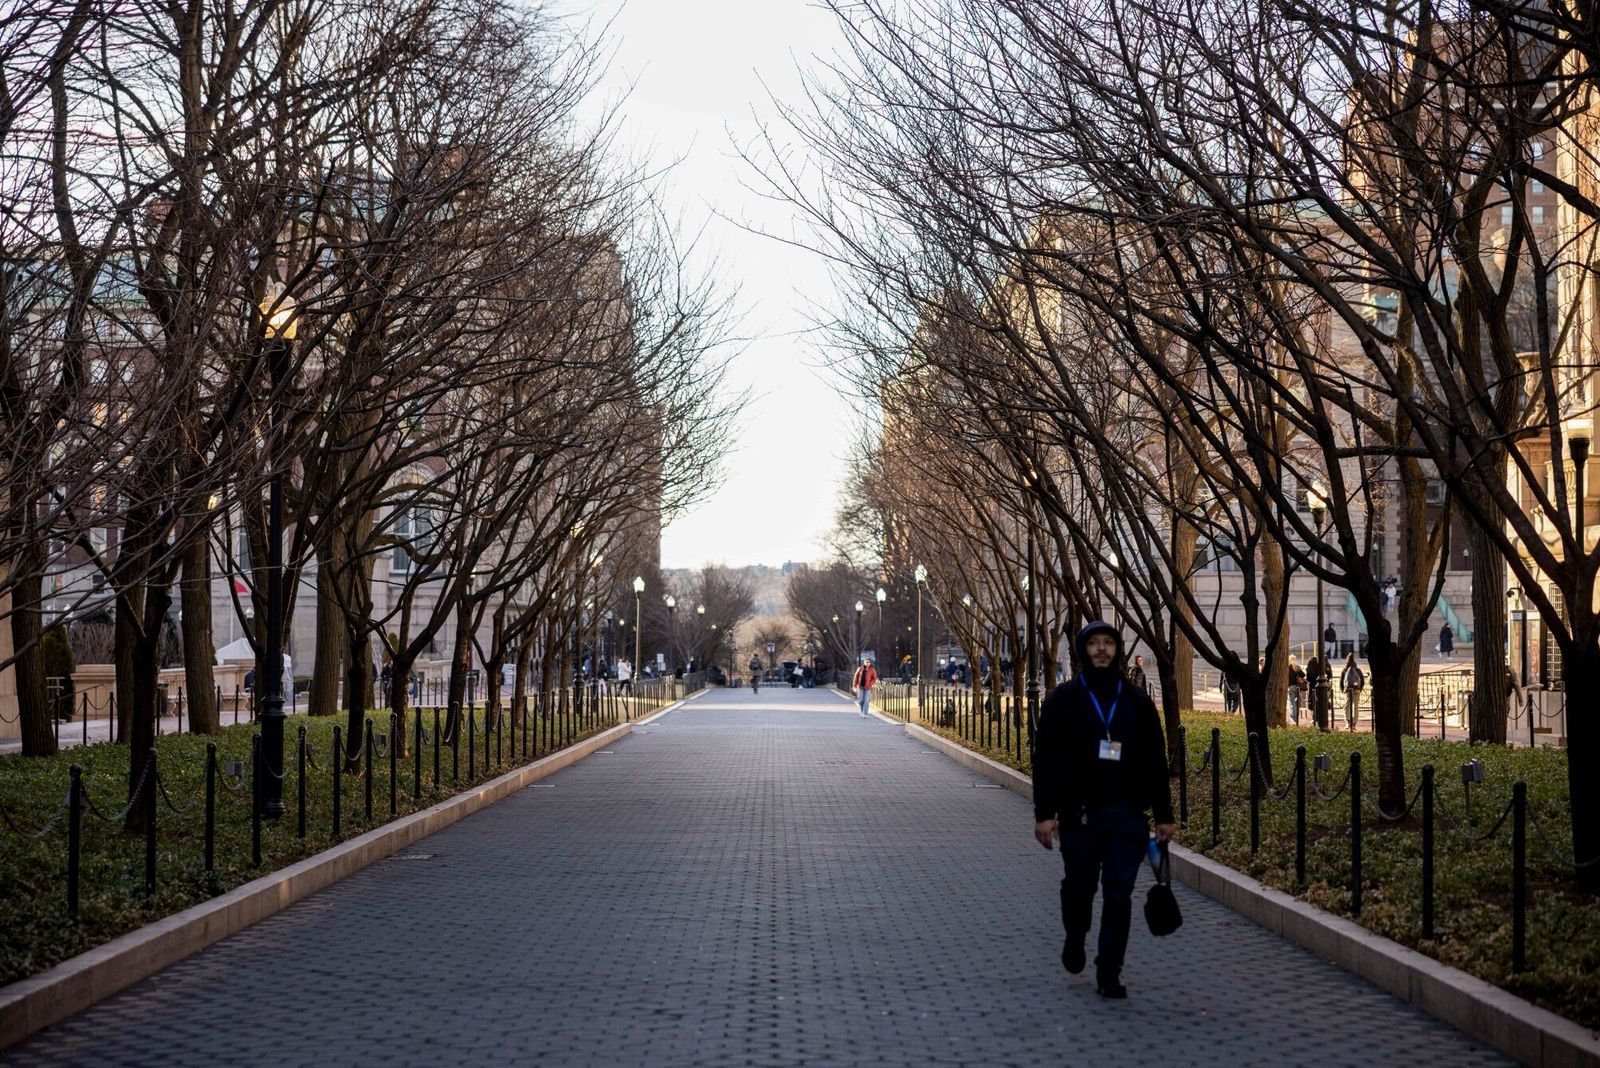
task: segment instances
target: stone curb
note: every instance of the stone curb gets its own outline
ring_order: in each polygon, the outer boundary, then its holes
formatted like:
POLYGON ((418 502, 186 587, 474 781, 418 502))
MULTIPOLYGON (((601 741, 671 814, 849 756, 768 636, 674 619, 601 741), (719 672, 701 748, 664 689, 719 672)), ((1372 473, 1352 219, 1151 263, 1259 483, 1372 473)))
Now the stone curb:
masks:
POLYGON ((650 722, 682 705, 681 700, 643 720, 618 725, 588 739, 407 816, 399 818, 282 869, 253 880, 211 900, 193 906, 118 937, 23 980, 0 987, 0 1051, 84 1009, 231 934, 265 918, 420 839, 438 831, 603 748, 631 732, 635 725, 650 722))
MULTIPOLYGON (((1600 1066, 1600 1035, 1473 976, 1378 935, 1345 918, 1334 916, 1195 852, 1173 844, 1170 858, 1174 877, 1239 914, 1359 976, 1480 1041, 1532 1068, 1571 1068, 1600 1066)), ((1032 782, 1020 773, 914 724, 905 724, 906 733, 983 776, 1032 800, 1032 782)))

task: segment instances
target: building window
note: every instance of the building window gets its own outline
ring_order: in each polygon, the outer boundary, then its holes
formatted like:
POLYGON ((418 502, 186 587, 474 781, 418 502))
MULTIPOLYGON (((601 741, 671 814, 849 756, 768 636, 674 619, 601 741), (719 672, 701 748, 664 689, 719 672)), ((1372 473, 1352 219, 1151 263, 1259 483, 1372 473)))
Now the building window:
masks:
POLYGON ((416 566, 412 558, 413 553, 421 555, 431 551, 433 536, 431 520, 424 510, 416 507, 398 509, 393 527, 394 537, 406 544, 396 545, 391 552, 390 570, 392 574, 410 574, 416 566))
POLYGON ((1544 183, 1540 180, 1534 178, 1531 182, 1531 192, 1534 194, 1541 194, 1545 192, 1544 183))
POLYGON ((1531 208, 1532 214, 1532 221, 1534 225, 1542 225, 1545 220, 1545 207, 1541 205, 1536 205, 1531 208))
POLYGON ((1500 225, 1503 227, 1508 227, 1512 225, 1513 208, 1508 205, 1500 207, 1500 225))

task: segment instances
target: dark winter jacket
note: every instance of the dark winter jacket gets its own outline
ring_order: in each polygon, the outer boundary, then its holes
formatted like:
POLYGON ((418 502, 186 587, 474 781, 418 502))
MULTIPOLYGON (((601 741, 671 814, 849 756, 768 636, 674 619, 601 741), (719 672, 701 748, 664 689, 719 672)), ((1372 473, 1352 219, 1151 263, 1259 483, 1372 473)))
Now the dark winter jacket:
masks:
POLYGON ((1165 742, 1159 715, 1148 694, 1123 680, 1120 697, 1116 693, 1121 673, 1114 667, 1098 671, 1089 665, 1084 650, 1089 636, 1108 632, 1116 638, 1121 661, 1121 638, 1108 624, 1096 622, 1080 630, 1075 643, 1082 668, 1079 675, 1050 692, 1041 709, 1033 757, 1033 789, 1036 820, 1061 819, 1076 820, 1085 809, 1125 801, 1151 813, 1157 823, 1173 822, 1165 742), (1090 698, 1090 686, 1108 715, 1114 700, 1117 706, 1110 725, 1111 740, 1123 743, 1121 761, 1100 760, 1099 751, 1107 731, 1090 698))

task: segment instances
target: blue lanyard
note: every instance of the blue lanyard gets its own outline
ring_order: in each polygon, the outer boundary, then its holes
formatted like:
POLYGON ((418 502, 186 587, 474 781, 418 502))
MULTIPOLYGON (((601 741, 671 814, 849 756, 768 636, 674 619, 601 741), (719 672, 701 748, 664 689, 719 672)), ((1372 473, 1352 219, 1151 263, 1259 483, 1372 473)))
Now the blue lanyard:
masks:
POLYGON ((1115 716, 1122 691, 1123 684, 1122 679, 1118 677, 1116 692, 1109 714, 1106 713, 1086 680, 1083 680, 1083 686, 1090 699, 1097 714, 1105 728, 1107 738, 1111 738, 1110 729, 1111 723, 1115 716))

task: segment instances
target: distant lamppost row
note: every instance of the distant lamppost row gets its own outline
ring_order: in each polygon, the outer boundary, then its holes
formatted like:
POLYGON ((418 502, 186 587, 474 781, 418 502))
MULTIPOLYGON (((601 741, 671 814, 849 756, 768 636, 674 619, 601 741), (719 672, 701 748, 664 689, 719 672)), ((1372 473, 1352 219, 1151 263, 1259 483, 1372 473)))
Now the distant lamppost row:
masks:
POLYGON ((262 660, 257 670, 257 684, 261 691, 262 775, 259 793, 262 817, 276 820, 283 815, 282 784, 285 771, 284 744, 285 719, 283 685, 283 482, 280 431, 283 416, 281 391, 289 372, 291 348, 297 329, 296 302, 286 293, 280 293, 260 306, 269 376, 268 449, 272 472, 269 493, 267 591, 267 624, 262 660))
POLYGON ((707 653, 706 649, 707 641, 704 625, 705 607, 703 603, 696 606, 696 612, 699 619, 699 655, 695 658, 699 667, 703 669, 707 653))
POLYGON ((641 656, 641 597, 646 585, 641 577, 635 577, 632 584, 635 595, 635 652, 633 672, 636 677, 642 669, 641 656))
MULTIPOLYGON (((838 614, 834 614, 832 617, 833 632, 832 636, 835 640, 839 640, 838 629, 840 618, 838 614)), ((831 665, 834 671, 837 672, 837 665, 831 665)), ((830 652, 830 662, 832 659, 830 652)), ((840 644, 843 644, 842 639, 840 644)))
POLYGON ((862 660, 861 616, 864 610, 863 601, 857 600, 854 605, 855 615, 855 626, 853 641, 856 663, 859 664, 862 660))

